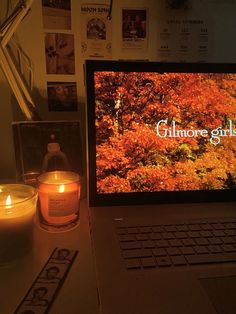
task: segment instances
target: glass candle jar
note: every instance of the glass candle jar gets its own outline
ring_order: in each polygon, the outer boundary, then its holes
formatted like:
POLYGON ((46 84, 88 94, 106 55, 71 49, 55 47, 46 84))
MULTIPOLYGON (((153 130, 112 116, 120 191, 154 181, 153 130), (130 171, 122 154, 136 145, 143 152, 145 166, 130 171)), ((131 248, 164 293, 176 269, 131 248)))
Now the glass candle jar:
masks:
POLYGON ((37 190, 33 187, 21 184, 5 184, 0 186, 0 264, 4 264, 10 262, 15 259, 22 256, 31 250, 32 244, 34 221, 37 199, 37 190))
POLYGON ((79 210, 80 188, 80 183, 79 176, 77 173, 65 171, 54 171, 44 173, 38 177, 38 186, 39 202, 38 211, 39 223, 42 228, 51 231, 65 231, 70 229, 76 226, 78 222, 79 218, 79 210))

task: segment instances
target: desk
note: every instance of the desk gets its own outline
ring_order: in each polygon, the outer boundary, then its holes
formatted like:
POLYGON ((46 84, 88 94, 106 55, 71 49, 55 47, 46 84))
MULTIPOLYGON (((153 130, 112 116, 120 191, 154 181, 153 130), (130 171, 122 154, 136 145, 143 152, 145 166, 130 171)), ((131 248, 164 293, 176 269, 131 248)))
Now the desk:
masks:
POLYGON ((10 266, 4 268, 0 268, 0 314, 13 314, 18 305, 21 301, 34 281, 51 254, 54 248, 59 247, 64 247, 75 250, 80 250, 68 274, 64 283, 57 296, 49 313, 52 314, 95 314, 99 312, 97 297, 97 291, 95 269, 92 255, 91 242, 88 218, 88 212, 85 200, 81 200, 80 223, 74 230, 63 233, 49 233, 40 229, 38 226, 35 226, 34 235, 34 246, 31 253, 10 266))

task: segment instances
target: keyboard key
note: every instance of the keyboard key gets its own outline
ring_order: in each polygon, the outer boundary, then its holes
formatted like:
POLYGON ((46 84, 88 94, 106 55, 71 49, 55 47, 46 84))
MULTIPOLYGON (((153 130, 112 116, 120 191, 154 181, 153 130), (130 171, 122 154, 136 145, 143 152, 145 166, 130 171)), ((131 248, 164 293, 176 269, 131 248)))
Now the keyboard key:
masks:
POLYGON ((130 259, 125 261, 125 265, 127 269, 136 269, 141 268, 140 260, 138 259, 130 259))
POLYGON ((124 250, 123 253, 123 257, 126 259, 134 258, 147 257, 151 257, 152 255, 152 254, 151 250, 147 249, 134 249, 130 250, 124 250))
POLYGON ((182 242, 178 239, 171 239, 170 238, 169 243, 171 246, 172 247, 178 247, 182 246, 182 242))
POLYGON ((170 248, 166 248, 166 252, 167 250, 168 255, 172 256, 173 255, 181 255, 181 253, 179 249, 177 248, 172 247, 170 248))
POLYGON ((152 228, 153 232, 157 232, 160 233, 165 231, 163 226, 153 226, 152 228))
POLYGON ((199 225, 197 224, 190 224, 189 226, 189 230, 194 231, 200 231, 201 229, 199 225))
POLYGON ((139 258, 141 255, 141 249, 134 249, 132 250, 124 250, 122 253, 123 257, 126 259, 135 258, 139 258))
POLYGON ((148 235, 146 234, 136 234, 136 239, 139 240, 148 240, 148 235))
POLYGON ((121 249, 125 250, 132 249, 136 249, 141 248, 141 244, 139 242, 133 241, 131 242, 122 242, 120 243, 121 249))
POLYGON ((144 248, 146 249, 141 249, 140 256, 141 257, 152 257, 152 251, 149 249, 148 249, 144 248))
POLYGON ((218 253, 216 254, 210 254, 192 255, 188 255, 187 254, 186 259, 189 264, 195 264, 212 263, 231 262, 235 262, 236 260, 236 253, 218 253))
POLYGON ((152 248, 153 255, 156 256, 166 256, 167 254, 164 248, 154 248, 153 250, 152 248))
POLYGON ((146 268, 156 267, 156 262, 154 258, 150 257, 151 258, 141 258, 141 262, 143 267, 146 268))
POLYGON ((234 244, 235 243, 235 239, 233 237, 225 236, 227 237, 222 237, 222 241, 226 244, 234 244))
POLYGON ((186 232, 178 231, 179 232, 175 232, 174 234, 177 239, 183 239, 188 237, 186 232))
POLYGON ((177 231, 176 227, 172 225, 169 225, 165 226, 165 231, 168 232, 172 232, 177 231))
POLYGON ((180 250, 181 251, 183 255, 187 255, 194 254, 195 253, 192 247, 191 247, 185 246, 187 247, 181 247, 180 250))
POLYGON ((173 264, 177 266, 178 265, 185 265, 187 264, 186 259, 182 256, 171 256, 171 260, 173 264))
POLYGON ((222 230, 213 230, 212 233, 215 237, 222 237, 226 235, 224 231, 222 230))
POLYGON ((225 229, 225 234, 228 236, 236 236, 236 229, 227 229, 226 231, 225 229))
POLYGON ((197 231, 191 231, 187 232, 188 237, 192 238, 196 238, 200 237, 200 233, 197 231))
POLYGON ((209 252, 208 248, 206 247, 208 246, 195 246, 194 249, 196 253, 201 254, 205 254, 209 252))
POLYGON ((156 246, 159 247, 164 247, 162 248, 167 247, 169 246, 169 244, 167 240, 156 240, 155 243, 156 241, 156 246))
POLYGON ((211 225, 213 226, 215 230, 224 230, 225 229, 223 224, 221 223, 215 223, 211 225))
POLYGON ((209 244, 209 241, 205 238, 196 238, 195 240, 198 246, 199 245, 205 245, 209 244))
POLYGON ((217 237, 213 237, 208 239, 211 244, 216 245, 222 244, 222 242, 221 238, 217 237))
POLYGON ((182 241, 185 246, 191 246, 196 245, 196 241, 195 243, 194 239, 190 238, 186 238, 188 239, 183 239, 182 241))
POLYGON ((144 233, 151 233, 152 232, 152 228, 150 227, 139 227, 139 232, 144 233))
POLYGON ((138 232, 138 228, 134 227, 129 227, 127 231, 128 231, 129 234, 137 234, 138 232))
POLYGON ((135 241, 136 240, 134 235, 130 234, 123 234, 119 236, 119 240, 122 242, 135 241))
POLYGON ((176 227, 178 231, 183 231, 184 232, 189 231, 189 226, 184 224, 182 225, 177 225, 176 227))
POLYGON ((154 240, 158 240, 162 239, 162 237, 160 233, 152 233, 149 235, 150 239, 154 240))
POLYGON ((212 245, 208 246, 209 251, 212 253, 221 253, 222 252, 222 248, 218 245, 212 245))
POLYGON ((227 222, 229 223, 225 223, 224 225, 226 229, 236 229, 236 227, 235 223, 231 222, 227 222))
POLYGON ((155 242, 151 240, 147 241, 142 241, 142 246, 145 248, 155 248, 155 242))
POLYGON ((208 231, 213 230, 213 228, 210 224, 206 223, 204 224, 200 224, 200 226, 202 230, 207 230, 205 231, 210 230, 208 231))
POLYGON ((202 230, 201 232, 200 230, 200 235, 203 237, 212 237, 212 233, 210 231, 206 230, 202 230))
POLYGON ((235 252, 236 251, 236 247, 234 245, 230 244, 222 244, 221 247, 225 252, 235 252))
POLYGON ((158 266, 171 266, 171 261, 169 257, 167 256, 162 256, 164 257, 160 257, 156 258, 156 259, 158 266))
POLYGON ((165 240, 170 239, 171 239, 175 238, 174 234, 170 232, 166 232, 162 233, 162 235, 163 239, 167 239, 165 240))

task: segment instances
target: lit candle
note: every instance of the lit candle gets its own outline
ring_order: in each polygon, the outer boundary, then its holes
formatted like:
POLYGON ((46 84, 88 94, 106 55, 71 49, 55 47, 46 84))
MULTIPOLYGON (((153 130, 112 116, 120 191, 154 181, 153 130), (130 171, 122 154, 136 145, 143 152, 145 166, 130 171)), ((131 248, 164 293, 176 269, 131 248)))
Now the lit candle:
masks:
POLYGON ((40 204, 39 205, 39 222, 41 226, 45 229, 54 231, 67 230, 76 225, 79 217, 79 208, 80 188, 79 175, 75 173, 71 172, 63 171, 46 172, 38 177, 38 191, 40 204))
POLYGON ((20 184, 5 184, 0 186, 0 263, 2 264, 7 263, 17 258, 22 256, 30 250, 32 246, 33 229, 37 198, 37 191, 33 187, 20 184))

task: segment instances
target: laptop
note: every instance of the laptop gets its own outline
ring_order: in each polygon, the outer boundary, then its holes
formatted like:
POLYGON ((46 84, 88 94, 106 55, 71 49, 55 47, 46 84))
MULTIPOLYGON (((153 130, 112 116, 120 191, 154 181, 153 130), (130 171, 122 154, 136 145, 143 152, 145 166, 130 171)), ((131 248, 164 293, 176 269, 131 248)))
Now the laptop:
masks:
POLYGON ((93 246, 97 277, 98 291, 101 313, 106 314, 200 314, 231 314, 236 312, 236 304, 234 294, 236 286, 236 221, 235 217, 236 157, 236 64, 216 64, 164 63, 140 61, 115 61, 87 60, 85 64, 87 107, 88 196, 93 246))

